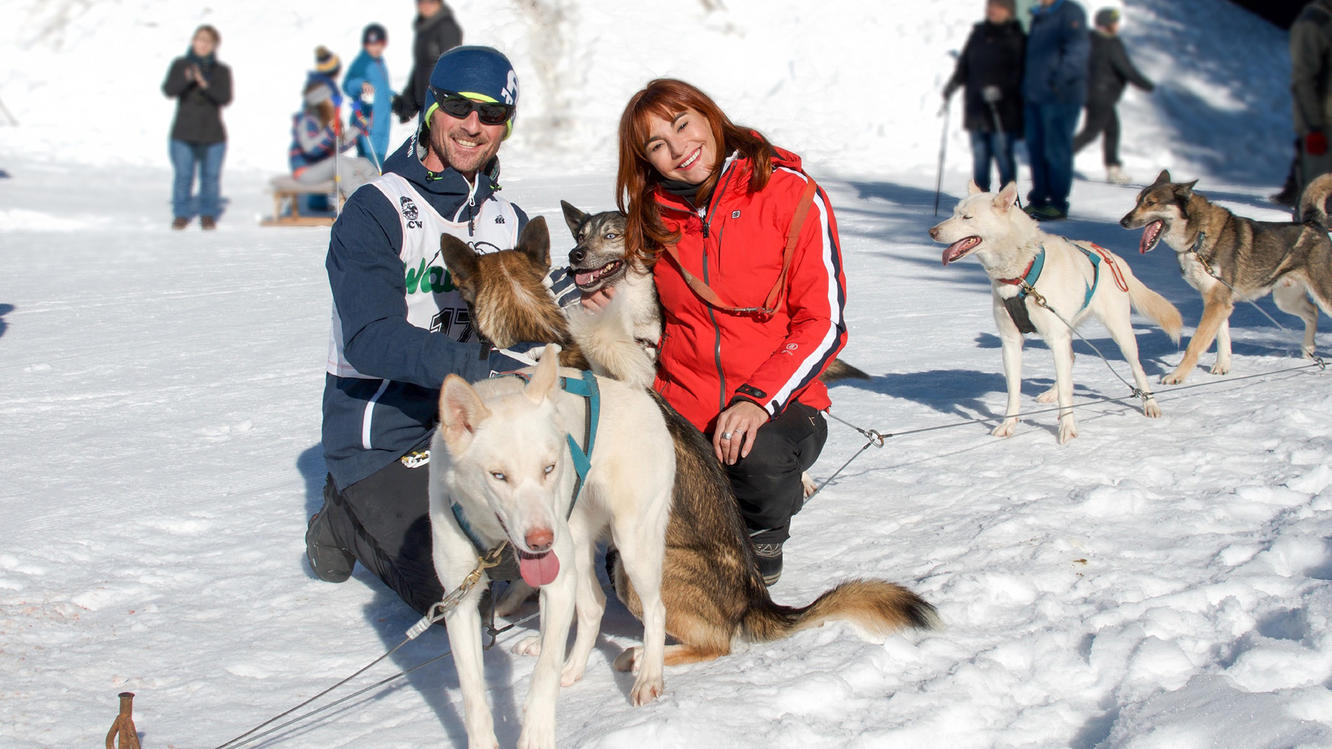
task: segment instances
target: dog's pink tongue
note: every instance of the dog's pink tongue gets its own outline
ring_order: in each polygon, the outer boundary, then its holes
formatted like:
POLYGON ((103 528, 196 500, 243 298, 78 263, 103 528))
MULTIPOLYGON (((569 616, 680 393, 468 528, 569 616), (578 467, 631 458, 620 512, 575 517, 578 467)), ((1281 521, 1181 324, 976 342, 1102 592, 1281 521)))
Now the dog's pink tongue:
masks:
POLYGON ((595 278, 595 271, 588 271, 586 272, 580 272, 575 274, 575 283, 580 286, 584 286, 591 283, 595 278))
POLYGON ((524 581, 533 587, 540 587, 553 581, 559 573, 560 565, 557 555, 552 551, 538 556, 525 554, 524 552, 518 551, 520 572, 524 581))

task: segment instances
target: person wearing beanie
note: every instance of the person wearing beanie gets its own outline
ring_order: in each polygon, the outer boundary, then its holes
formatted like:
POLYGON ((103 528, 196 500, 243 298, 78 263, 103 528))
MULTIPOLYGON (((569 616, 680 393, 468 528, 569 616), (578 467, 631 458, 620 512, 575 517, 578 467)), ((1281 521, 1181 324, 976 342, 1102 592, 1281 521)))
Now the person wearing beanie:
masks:
POLYGON ((1023 83, 1024 125, 1032 178, 1032 187, 1028 194, 1027 213, 1038 220, 1059 220, 1067 217, 1072 184, 1073 142, 1079 113, 1085 101, 1089 48, 1085 11, 1072 0, 1039 0, 1039 5, 1032 7, 1032 20, 1027 42, 1023 83))
POLYGON ((401 122, 406 123, 424 109, 426 89, 436 62, 443 53, 463 43, 463 33, 450 8, 443 0, 416 0, 417 16, 413 24, 414 31, 413 52, 414 65, 408 79, 408 86, 401 94, 393 99, 392 111, 397 114, 401 122))
POLYGON ((369 123, 357 110, 352 111, 350 128, 344 129, 339 112, 333 102, 335 91, 327 82, 316 80, 308 83, 303 93, 303 108, 293 117, 291 145, 289 149, 289 161, 293 178, 299 182, 317 184, 333 179, 336 173, 340 197, 350 196, 360 186, 378 174, 377 168, 367 159, 349 154, 342 155, 364 138, 369 123))
POLYGON ((352 102, 357 115, 369 121, 369 133, 358 140, 357 151, 360 156, 368 157, 377 165, 381 165, 388 154, 391 120, 391 104, 395 95, 391 88, 383 54, 388 42, 387 30, 377 22, 366 26, 362 33, 362 49, 348 69, 341 88, 352 102))
MULTIPOLYGON (((344 582, 358 560, 418 612, 425 613, 444 594, 433 566, 428 508, 428 449, 437 414, 440 385, 449 373, 473 380, 524 366, 476 336, 467 304, 452 281, 439 251, 441 234, 456 236, 483 253, 515 246, 528 214, 500 196, 498 151, 513 127, 519 100, 518 79, 508 59, 494 48, 458 47, 442 56, 432 69, 417 128, 384 162, 384 173, 353 194, 332 229, 326 262, 333 307, 323 412, 322 447, 328 473, 322 509, 309 520, 306 536, 307 560, 320 580, 344 582)), ((577 289, 565 272, 555 272, 550 280, 552 293, 565 292, 563 303, 577 302, 577 289)))
POLYGON ((216 51, 221 37, 213 26, 204 25, 195 30, 188 53, 172 62, 162 86, 164 95, 177 99, 177 109, 170 133, 169 152, 174 172, 172 196, 173 229, 184 229, 194 215, 199 215, 202 229, 213 229, 220 214, 220 175, 226 149, 227 136, 221 117, 221 109, 232 101, 232 79, 229 67, 217 61, 216 51), (198 172, 199 191, 197 205, 193 193, 194 177, 198 172))
POLYGON ((334 106, 340 113, 342 102, 341 92, 336 81, 336 77, 341 71, 341 62, 339 57, 322 44, 315 48, 314 54, 315 64, 312 70, 307 74, 307 78, 302 91, 307 90, 316 85, 322 84, 328 86, 333 93, 332 101, 334 106))
POLYGON ((1134 67, 1118 34, 1120 19, 1119 10, 1112 8, 1102 8, 1094 15, 1095 27, 1090 33, 1090 47, 1087 100, 1083 128, 1074 139, 1075 154, 1099 136, 1103 137, 1103 154, 1108 182, 1125 185, 1132 179, 1123 171, 1118 152, 1121 125, 1115 108, 1127 85, 1131 84, 1150 93, 1155 85, 1134 67))
POLYGON ((1014 16, 1015 0, 986 0, 986 20, 975 25, 958 58, 954 73, 946 85, 943 94, 947 100, 957 88, 964 87, 964 127, 970 134, 973 157, 973 179, 983 191, 991 191, 991 161, 997 167, 1000 188, 1017 178, 1014 143, 1022 138, 1023 120, 1021 88, 1025 51, 1026 37, 1014 16))

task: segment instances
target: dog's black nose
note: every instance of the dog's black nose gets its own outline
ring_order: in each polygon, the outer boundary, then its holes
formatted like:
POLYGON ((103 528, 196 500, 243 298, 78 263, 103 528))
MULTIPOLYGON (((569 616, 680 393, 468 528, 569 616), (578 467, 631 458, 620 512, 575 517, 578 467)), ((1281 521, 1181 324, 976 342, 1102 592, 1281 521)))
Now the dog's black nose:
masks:
POLYGON ((571 264, 580 264, 585 260, 587 253, 585 249, 581 247, 576 247, 568 253, 571 264))

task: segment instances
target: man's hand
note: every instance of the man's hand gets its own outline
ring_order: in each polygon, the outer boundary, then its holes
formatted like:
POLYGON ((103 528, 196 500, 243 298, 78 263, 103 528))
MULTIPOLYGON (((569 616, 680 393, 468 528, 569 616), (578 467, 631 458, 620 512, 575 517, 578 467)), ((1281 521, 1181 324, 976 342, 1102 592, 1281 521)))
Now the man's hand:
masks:
POLYGON ((366 82, 362 84, 361 91, 361 96, 373 98, 374 94, 374 88, 372 84, 366 82))
POLYGON ((594 312, 599 312, 615 297, 615 286, 607 286, 589 294, 584 294, 580 302, 583 307, 589 311, 594 312))
POLYGON ((208 84, 206 79, 197 65, 191 65, 187 72, 187 77, 189 77, 202 89, 208 88, 208 84))
POLYGON ((739 458, 747 457, 753 446, 759 428, 768 422, 768 413, 755 403, 745 400, 738 400, 720 414, 712 438, 714 453, 720 462, 727 465, 734 465, 739 458))

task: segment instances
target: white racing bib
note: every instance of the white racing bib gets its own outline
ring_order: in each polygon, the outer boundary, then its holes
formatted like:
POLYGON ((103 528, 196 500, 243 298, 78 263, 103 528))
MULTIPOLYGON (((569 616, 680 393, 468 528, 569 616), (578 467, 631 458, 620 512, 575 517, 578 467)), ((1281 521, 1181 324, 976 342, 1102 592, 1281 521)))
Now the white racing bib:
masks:
MULTIPOLYGON (((440 252, 440 235, 449 234, 462 240, 479 253, 483 254, 514 247, 517 243, 519 218, 509 201, 493 198, 481 201, 473 222, 455 222, 444 218, 425 200, 405 178, 393 173, 386 173, 368 183, 381 191, 397 211, 401 222, 402 244, 398 253, 403 266, 408 322, 417 327, 444 334, 457 341, 464 342, 478 339, 466 304, 453 282, 440 252)), ((359 373, 343 356, 344 337, 338 312, 334 302, 327 371, 335 376, 368 379, 379 379, 359 373)))

